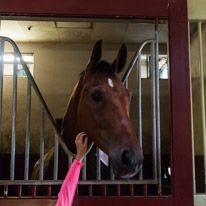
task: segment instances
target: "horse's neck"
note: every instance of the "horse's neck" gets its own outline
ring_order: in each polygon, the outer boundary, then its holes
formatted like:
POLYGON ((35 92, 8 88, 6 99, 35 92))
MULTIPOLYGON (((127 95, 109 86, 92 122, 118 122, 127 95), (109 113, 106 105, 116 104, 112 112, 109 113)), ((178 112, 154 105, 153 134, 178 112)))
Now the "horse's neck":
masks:
POLYGON ((64 115, 62 131, 62 136, 69 149, 74 153, 76 153, 75 140, 76 135, 78 131, 77 130, 77 111, 79 100, 81 90, 82 86, 82 78, 83 80, 82 76, 81 79, 77 83, 74 88, 68 104, 65 115, 64 115))

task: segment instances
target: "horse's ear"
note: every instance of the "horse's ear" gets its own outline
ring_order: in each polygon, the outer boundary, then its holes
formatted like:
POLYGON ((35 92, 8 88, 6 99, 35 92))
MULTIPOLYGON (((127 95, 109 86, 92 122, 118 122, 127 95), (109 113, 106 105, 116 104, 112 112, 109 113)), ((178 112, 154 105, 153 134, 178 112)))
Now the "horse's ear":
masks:
POLYGON ((95 67, 101 58, 102 54, 102 40, 99 40, 94 46, 90 61, 90 71, 91 71, 93 72, 95 68, 95 67))
POLYGON ((117 56, 117 60, 116 58, 112 64, 112 68, 113 66, 114 71, 118 73, 122 71, 126 63, 127 55, 127 50, 125 44, 122 44, 122 46, 119 51, 117 56))

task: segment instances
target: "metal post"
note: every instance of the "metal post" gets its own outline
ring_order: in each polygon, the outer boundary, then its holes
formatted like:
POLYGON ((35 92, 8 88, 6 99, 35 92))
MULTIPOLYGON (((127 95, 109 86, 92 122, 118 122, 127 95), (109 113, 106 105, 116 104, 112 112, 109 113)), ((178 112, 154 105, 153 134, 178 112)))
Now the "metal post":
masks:
POLYGON ((73 160, 72 156, 68 156, 68 170, 69 170, 72 164, 72 160, 73 160))
POLYGON ((200 22, 198 22, 198 35, 200 55, 200 77, 201 95, 201 99, 202 117, 202 128, 203 140, 204 158, 204 168, 205 186, 205 192, 206 190, 206 142, 205 121, 205 107, 204 90, 204 76, 203 59, 202 42, 202 23, 200 22))
POLYGON ((125 81, 125 86, 128 90, 128 76, 125 81))
MULTIPOLYGON (((142 100, 141 85, 142 87, 141 82, 141 51, 139 51, 138 54, 138 70, 137 75, 138 73, 137 77, 138 91, 138 99, 137 97, 138 103, 138 135, 140 146, 141 148, 142 146, 142 100)), ((139 173, 139 179, 142 180, 143 178, 143 167, 142 167, 139 173)))
POLYGON ((157 180, 157 152, 156 154, 157 149, 156 145, 157 141, 156 136, 156 102, 155 98, 156 94, 155 89, 156 91, 155 82, 155 63, 155 49, 154 40, 151 44, 151 72, 152 90, 152 126, 153 124, 152 128, 153 132, 152 139, 152 149, 153 167, 153 179, 157 180))
POLYGON ((57 180, 58 178, 58 163, 59 149, 59 143, 56 137, 55 136, 55 140, 54 155, 54 167, 53 176, 53 180, 57 180))
POLYGON ((158 192, 160 196, 162 192, 161 185, 161 149, 160 132, 160 103, 159 86, 159 50, 158 33, 158 20, 156 17, 155 24, 155 32, 156 50, 156 112, 157 118, 156 122, 157 126, 157 162, 158 168, 157 166, 158 172, 158 192))
POLYGON ((96 149, 96 154, 97 152, 96 162, 96 178, 97 180, 101 180, 101 167, 100 163, 101 165, 100 160, 100 150, 97 146, 96 149))
POLYGON ((82 180, 86 180, 86 173, 87 163, 86 156, 83 160, 84 166, 83 164, 82 173, 82 180))
POLYGON ((115 180, 115 178, 111 164, 111 161, 110 163, 110 180, 115 180))
POLYGON ((40 130, 40 180, 43 180, 44 176, 44 136, 45 120, 45 112, 43 108, 41 108, 41 119, 40 123, 41 121, 40 130))
POLYGON ((4 53, 4 45, 5 43, 3 39, 1 41, 1 46, 0 51, 1 49, 0 60, 0 149, 1 147, 1 136, 2 120, 2 110, 3 94, 3 81, 4 65, 4 59, 3 61, 4 53))
POLYGON ((189 48, 188 46, 189 50, 189 61, 190 77, 190 95, 191 111, 191 125, 192 141, 192 145, 193 161, 193 191, 195 195, 196 191, 196 185, 195 176, 196 178, 195 171, 195 158, 194 141, 194 132, 193 115, 193 104, 192 95, 193 97, 192 92, 192 74, 191 61, 190 44, 190 22, 188 22, 188 36, 189 48))
POLYGON ((17 57, 15 53, 14 54, 14 61, 13 78, 13 98, 12 115, 12 131, 11 148, 11 154, 10 171, 10 180, 14 180, 15 166, 15 159, 16 135, 16 122, 17 104, 17 65, 17 57))
POLYGON ((27 112, 26 129, 26 137, 25 154, 25 165, 24 176, 24 180, 28 180, 29 174, 29 159, 30 143, 30 129, 31 113, 31 85, 28 79, 27 88, 27 112))

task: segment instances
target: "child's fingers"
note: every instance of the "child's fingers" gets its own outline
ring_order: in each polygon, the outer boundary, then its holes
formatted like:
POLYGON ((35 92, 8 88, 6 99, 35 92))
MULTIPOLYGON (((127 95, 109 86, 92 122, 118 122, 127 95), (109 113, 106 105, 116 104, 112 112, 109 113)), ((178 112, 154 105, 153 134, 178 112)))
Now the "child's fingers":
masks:
POLYGON ((80 138, 80 137, 85 135, 87 133, 83 132, 80 132, 76 137, 76 138, 80 138))
POLYGON ((81 132, 76 136, 76 140, 78 140, 84 137, 82 136, 85 136, 87 134, 85 132, 81 132))
POLYGON ((87 147, 88 141, 88 137, 86 137, 84 141, 84 146, 87 147))
MULTIPOLYGON (((83 144, 84 146, 84 141, 85 143, 84 138, 85 137, 86 137, 86 133, 84 132, 80 132, 76 137, 75 143, 78 144, 83 144)), ((86 139, 87 138, 85 138, 85 139, 86 139)), ((87 141, 88 141, 88 140, 87 139, 87 141)))

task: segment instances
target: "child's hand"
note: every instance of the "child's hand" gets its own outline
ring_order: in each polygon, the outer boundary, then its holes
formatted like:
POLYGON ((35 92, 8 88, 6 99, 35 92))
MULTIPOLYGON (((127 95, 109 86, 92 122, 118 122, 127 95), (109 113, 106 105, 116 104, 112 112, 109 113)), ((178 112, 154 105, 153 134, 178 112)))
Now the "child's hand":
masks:
POLYGON ((77 154, 75 158, 77 161, 82 162, 82 161, 86 154, 87 150, 88 141, 88 137, 87 136, 84 140, 84 138, 86 135, 86 133, 84 132, 80 132, 76 137, 75 143, 76 145, 77 154))

